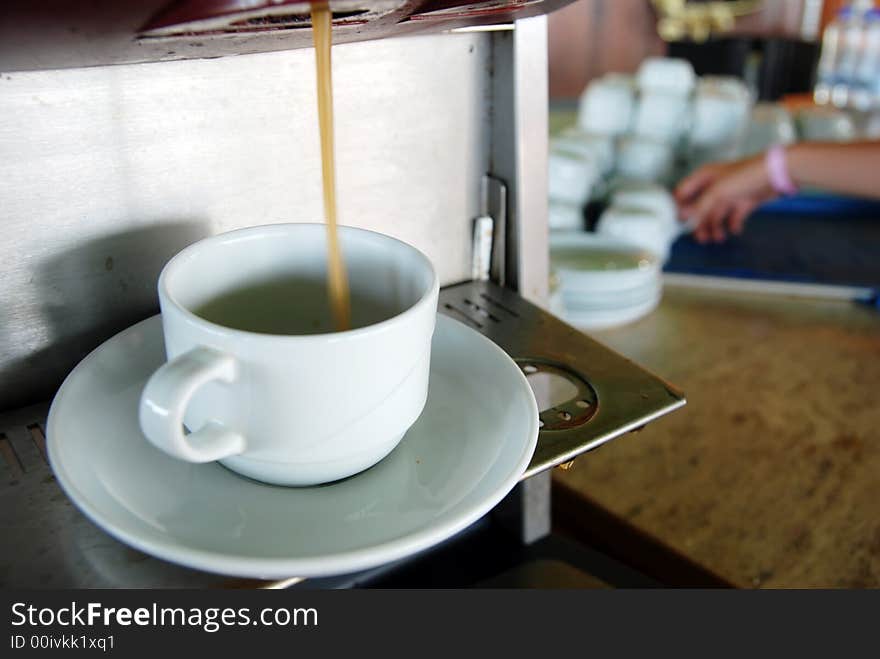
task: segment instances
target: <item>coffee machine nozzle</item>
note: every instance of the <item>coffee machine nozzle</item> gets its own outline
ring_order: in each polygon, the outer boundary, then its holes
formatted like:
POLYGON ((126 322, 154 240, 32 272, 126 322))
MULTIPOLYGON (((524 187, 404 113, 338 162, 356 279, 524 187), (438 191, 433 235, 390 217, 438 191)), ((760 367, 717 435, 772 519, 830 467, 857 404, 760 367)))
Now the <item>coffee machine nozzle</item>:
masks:
MULTIPOLYGON (((508 23, 516 19, 550 12, 573 0, 329 0, 337 41, 358 41, 404 34, 508 23)), ((305 32, 308 38, 311 31, 310 7, 325 0, 176 0, 162 8, 140 29, 139 36, 143 38, 163 38, 254 34, 281 32, 305 32)), ((307 46, 310 38, 293 40, 294 45, 307 46)))

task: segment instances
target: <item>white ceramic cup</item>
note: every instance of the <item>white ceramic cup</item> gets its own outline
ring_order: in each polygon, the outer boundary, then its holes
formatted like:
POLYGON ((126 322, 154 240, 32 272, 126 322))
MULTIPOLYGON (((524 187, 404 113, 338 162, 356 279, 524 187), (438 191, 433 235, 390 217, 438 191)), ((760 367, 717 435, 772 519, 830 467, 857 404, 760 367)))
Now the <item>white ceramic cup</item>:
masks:
POLYGON ((675 227, 678 223, 678 209, 672 194, 664 187, 653 183, 636 181, 625 181, 618 184, 612 192, 610 205, 616 207, 646 209, 654 213, 670 227, 675 227))
POLYGON ((663 141, 637 136, 628 136, 619 141, 617 173, 622 180, 649 181, 655 181, 665 182, 671 174, 673 165, 674 153, 671 145, 663 141))
POLYGON ((579 101, 578 124, 584 132, 605 135, 620 135, 626 133, 630 128, 635 105, 635 88, 631 81, 624 77, 610 75, 591 82, 581 96, 579 101))
POLYGON ((638 136, 668 143, 673 145, 679 141, 687 130, 692 110, 690 97, 658 91, 645 91, 640 96, 636 112, 633 132, 638 136))
POLYGON ((383 234, 341 226, 340 241, 352 291, 352 330, 333 332, 326 292, 326 227, 322 224, 281 224, 243 229, 211 237, 187 247, 169 261, 160 275, 158 288, 168 361, 150 378, 142 394, 139 413, 141 429, 152 444, 176 458, 196 463, 218 461, 233 471, 261 481, 281 485, 311 485, 337 480, 369 468, 393 450, 421 413, 427 397, 431 340, 435 323, 439 286, 431 261, 417 249, 383 234), (234 291, 249 291, 229 315, 233 322, 213 322, 201 316, 207 302, 234 291), (268 333, 251 323, 268 314, 271 320, 288 313, 294 333, 268 333), (250 292, 267 282, 275 282, 283 292, 280 303, 250 292))
POLYGON ((591 197, 594 188, 601 177, 601 167, 597 155, 585 153, 580 153, 559 149, 553 149, 548 155, 548 196, 551 201, 571 205, 585 205, 591 197))
POLYGON ((569 152, 579 154, 589 158, 595 159, 599 166, 602 175, 610 174, 615 166, 616 155, 614 138, 612 136, 592 133, 585 133, 577 127, 571 127, 550 139, 550 151, 569 152))
POLYGON ((548 225, 551 230, 557 231, 561 230, 566 231, 576 230, 583 231, 585 227, 585 220, 582 206, 577 204, 570 204, 551 201, 548 205, 548 225))
POLYGON ((743 79, 739 77, 730 75, 706 75, 698 78, 697 83, 697 87, 707 87, 722 90, 730 95, 752 101, 752 93, 743 79))
POLYGON ((689 145, 699 148, 715 147, 731 144, 740 140, 747 126, 751 107, 751 96, 744 83, 735 78, 715 77, 707 77, 699 81, 694 98, 693 120, 688 137, 689 145))
POLYGON ((669 220, 656 210, 646 207, 635 207, 611 206, 602 213, 596 225, 596 233, 629 244, 639 247, 657 256, 661 263, 665 262, 669 256, 670 246, 674 238, 669 220))
POLYGON ((649 57, 642 62, 637 73, 637 82, 639 87, 643 92, 648 90, 686 96, 693 90, 696 80, 696 76, 692 65, 686 60, 676 58, 656 57, 649 57))

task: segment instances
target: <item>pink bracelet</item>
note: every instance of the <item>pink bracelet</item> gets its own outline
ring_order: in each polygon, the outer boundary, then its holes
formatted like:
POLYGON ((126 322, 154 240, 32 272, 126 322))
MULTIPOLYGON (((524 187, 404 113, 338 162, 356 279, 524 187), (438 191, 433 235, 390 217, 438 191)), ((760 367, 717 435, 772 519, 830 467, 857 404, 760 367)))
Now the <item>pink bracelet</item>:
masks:
POLYGON ((771 187, 779 194, 789 196, 796 194, 798 191, 798 187, 790 176, 787 164, 786 151, 784 145, 778 144, 767 150, 765 158, 765 165, 771 187))

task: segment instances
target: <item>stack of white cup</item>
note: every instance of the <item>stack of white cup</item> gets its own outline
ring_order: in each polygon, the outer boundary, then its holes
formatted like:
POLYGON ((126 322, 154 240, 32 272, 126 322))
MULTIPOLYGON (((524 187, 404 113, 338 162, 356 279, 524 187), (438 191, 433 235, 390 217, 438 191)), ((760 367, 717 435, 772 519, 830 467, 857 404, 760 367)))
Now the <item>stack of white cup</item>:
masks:
POLYGON ((551 266, 553 273, 551 309, 572 324, 584 330, 595 330, 631 322, 651 312, 659 303, 662 290, 659 260, 652 254, 630 244, 607 236, 584 232, 552 233, 550 243, 551 266))
POLYGON ((551 238, 551 254, 557 279, 556 309, 568 320, 584 328, 594 329, 627 322, 650 312, 659 301, 662 293, 660 270, 679 231, 675 201, 661 184, 670 182, 675 169, 675 155, 685 143, 692 120, 692 103, 696 77, 690 64, 682 60, 652 58, 645 61, 636 76, 610 74, 592 82, 580 97, 577 127, 562 132, 551 141, 549 226, 556 231, 551 238), (598 221, 595 233, 584 232, 583 206, 592 198, 605 195, 610 189, 609 205, 598 221))
POLYGON ((677 207, 670 193, 657 184, 633 181, 618 184, 611 194, 610 204, 599 219, 595 233, 579 232, 556 232, 551 237, 551 263, 554 274, 553 310, 575 326, 588 330, 606 328, 634 321, 652 312, 662 297, 661 269, 669 254, 670 246, 681 231, 677 218, 677 207))
POLYGON ((583 215, 583 208, 591 196, 593 189, 600 180, 602 175, 598 158, 593 155, 562 148, 551 148, 548 159, 548 192, 549 196, 548 221, 550 228, 558 230, 579 230, 584 228, 583 215))
POLYGON ((630 131, 636 106, 636 82, 632 76, 621 74, 609 74, 592 82, 582 94, 579 102, 578 125, 584 132, 615 136, 623 135, 630 131))
POLYGON ((699 79, 693 98, 692 124, 687 139, 687 157, 692 167, 708 162, 733 159, 737 156, 743 139, 748 129, 752 99, 751 94, 745 84, 739 78, 723 76, 709 76, 699 79))
POLYGON ((601 182, 610 174, 614 166, 614 142, 610 136, 584 132, 577 128, 570 128, 552 140, 548 161, 549 177, 548 185, 550 202, 549 209, 549 227, 559 230, 574 230, 583 229, 583 206, 596 194, 601 182))
POLYGON ((639 247, 655 255, 662 265, 668 258, 670 247, 681 231, 681 226, 677 219, 677 207, 670 193, 664 188, 655 184, 640 182, 626 182, 618 185, 612 194, 609 206, 602 214, 596 226, 596 233, 639 247))
POLYGON ((655 57, 646 59, 640 67, 636 77, 639 93, 631 135, 621 141, 618 163, 618 176, 628 180, 668 182, 673 173, 675 152, 687 131, 691 121, 691 98, 696 78, 693 68, 686 60, 655 57))

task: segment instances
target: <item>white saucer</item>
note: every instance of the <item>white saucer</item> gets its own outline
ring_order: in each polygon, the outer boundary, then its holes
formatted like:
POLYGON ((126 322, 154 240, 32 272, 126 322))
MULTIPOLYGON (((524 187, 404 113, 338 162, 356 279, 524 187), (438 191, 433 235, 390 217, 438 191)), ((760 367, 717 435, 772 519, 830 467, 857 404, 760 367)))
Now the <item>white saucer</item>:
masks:
POLYGON ((591 331, 607 329, 632 323, 653 312, 658 306, 662 296, 659 292, 648 300, 631 306, 625 306, 617 309, 583 310, 564 306, 560 315, 564 320, 580 330, 591 331))
POLYGON ((586 294, 562 288, 562 299, 566 309, 573 312, 612 311, 637 306, 657 298, 662 292, 662 281, 656 281, 635 290, 616 293, 600 293, 586 294))
POLYGON ((538 409, 526 378, 508 355, 485 337, 463 325, 440 314, 434 336, 429 395, 425 410, 398 447, 376 466, 354 477, 325 486, 290 488, 265 485, 237 475, 217 464, 196 465, 175 460, 151 446, 140 432, 137 419, 138 401, 146 379, 165 359, 160 316, 152 317, 116 335, 86 357, 66 379, 51 406, 47 429, 49 457, 59 483, 76 505, 94 522, 115 537, 146 553, 197 569, 238 576, 272 579, 294 576, 326 576, 364 569, 398 559, 438 543, 472 523, 496 505, 519 480, 534 453, 538 431, 538 409))

